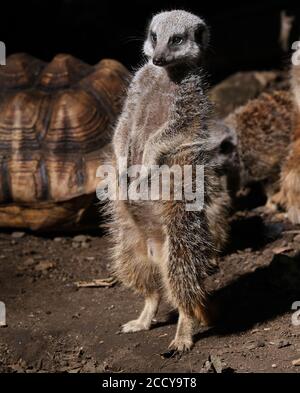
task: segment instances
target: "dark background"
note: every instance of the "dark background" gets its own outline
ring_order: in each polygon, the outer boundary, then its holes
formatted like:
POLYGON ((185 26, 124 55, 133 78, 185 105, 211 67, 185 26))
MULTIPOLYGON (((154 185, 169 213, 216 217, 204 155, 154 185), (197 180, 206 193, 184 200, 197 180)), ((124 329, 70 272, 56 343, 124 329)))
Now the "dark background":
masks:
POLYGON ((26 52, 43 60, 49 60, 56 54, 62 52, 70 53, 86 62, 94 64, 104 57, 116 58, 130 68, 138 65, 141 58, 141 49, 145 26, 152 14, 164 9, 183 8, 204 17, 211 28, 212 36, 209 57, 209 71, 214 82, 238 70, 257 69, 266 69, 285 66, 289 61, 289 54, 283 52, 279 45, 280 11, 285 10, 296 18, 292 32, 290 42, 294 41, 300 37, 300 1, 283 0, 257 1, 217 1, 213 0, 191 1, 129 1, 119 2, 112 0, 95 0, 9 1, 1 0, 0 40, 6 43, 7 53, 26 52))

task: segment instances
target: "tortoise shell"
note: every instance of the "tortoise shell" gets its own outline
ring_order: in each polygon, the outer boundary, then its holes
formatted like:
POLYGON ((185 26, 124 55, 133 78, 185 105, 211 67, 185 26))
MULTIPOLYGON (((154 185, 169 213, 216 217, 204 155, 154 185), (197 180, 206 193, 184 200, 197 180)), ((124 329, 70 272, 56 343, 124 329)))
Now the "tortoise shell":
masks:
POLYGON ((129 73, 119 62, 112 60, 103 60, 94 66, 89 65, 67 54, 59 54, 48 64, 26 54, 16 54, 8 57, 6 66, 0 67, 0 226, 28 226, 32 228, 38 228, 56 224, 57 220, 53 211, 46 214, 50 207, 65 202, 70 210, 70 201, 74 200, 77 207, 73 214, 79 211, 84 199, 89 201, 99 181, 96 177, 96 170, 111 139, 114 122, 121 108, 123 95, 129 79, 129 73), (44 219, 34 219, 32 223, 27 213, 36 209, 43 211, 44 219))

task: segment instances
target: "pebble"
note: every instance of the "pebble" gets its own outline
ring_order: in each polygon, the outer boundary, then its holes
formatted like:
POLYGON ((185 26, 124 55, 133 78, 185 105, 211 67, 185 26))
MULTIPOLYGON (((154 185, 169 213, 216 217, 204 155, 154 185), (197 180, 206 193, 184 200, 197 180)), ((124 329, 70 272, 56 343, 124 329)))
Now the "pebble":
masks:
POLYGON ((43 261, 39 262, 35 267, 35 270, 38 271, 39 271, 43 272, 51 269, 55 267, 57 265, 53 262, 49 261, 43 261))
POLYGON ((24 265, 29 267, 30 266, 34 265, 36 262, 34 258, 30 257, 28 258, 24 261, 24 265))
POLYGON ((300 366, 300 358, 292 361, 292 365, 296 366, 300 366))
POLYGON ((13 232, 11 235, 12 238, 17 239, 23 238, 25 236, 25 232, 19 232, 15 231, 17 232, 13 232))
POLYGON ((258 348, 265 347, 265 343, 262 341, 258 341, 254 343, 247 346, 245 347, 249 350, 255 349, 258 348))
POLYGON ((222 361, 222 359, 218 356, 214 355, 210 355, 209 358, 204 364, 201 370, 200 369, 200 373, 233 373, 234 371, 235 370, 230 367, 228 367, 226 363, 222 361))
POLYGON ((88 236, 82 235, 78 235, 73 238, 73 242, 78 243, 82 243, 91 241, 91 238, 88 236))
POLYGON ((83 242, 81 243, 81 247, 87 249, 91 247, 91 244, 85 241, 86 242, 83 242))
POLYGON ((275 341, 275 345, 276 344, 278 349, 287 347, 291 345, 291 343, 289 341, 285 340, 278 340, 280 341, 275 341))
POLYGON ((60 237, 56 237, 52 240, 55 242, 63 242, 64 240, 64 238, 60 237))

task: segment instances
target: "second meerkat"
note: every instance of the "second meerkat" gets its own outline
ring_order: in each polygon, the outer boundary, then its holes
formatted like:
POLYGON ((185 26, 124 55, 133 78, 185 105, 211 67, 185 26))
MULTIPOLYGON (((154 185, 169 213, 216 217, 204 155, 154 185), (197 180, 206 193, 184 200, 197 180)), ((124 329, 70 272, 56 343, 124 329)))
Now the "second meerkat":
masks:
POLYGON ((195 320, 206 320, 209 312, 204 280, 214 266, 216 254, 226 239, 226 212, 229 200, 225 187, 214 158, 214 148, 208 148, 214 125, 210 121, 210 105, 206 96, 201 68, 202 57, 208 43, 208 30, 204 21, 196 15, 180 10, 174 10, 155 15, 150 23, 144 45, 144 52, 148 59, 147 63, 136 72, 128 91, 127 99, 117 125, 113 139, 114 159, 118 166, 123 159, 127 165, 140 164, 147 166, 156 165, 204 165, 204 208, 194 211, 186 211, 186 200, 126 201, 118 200, 111 203, 112 216, 113 262, 115 273, 121 282, 145 297, 145 306, 139 317, 125 324, 122 329, 125 333, 149 329, 158 307, 160 299, 164 295, 179 312, 179 318, 175 337, 169 346, 175 350, 189 350, 193 343, 193 325, 195 320))

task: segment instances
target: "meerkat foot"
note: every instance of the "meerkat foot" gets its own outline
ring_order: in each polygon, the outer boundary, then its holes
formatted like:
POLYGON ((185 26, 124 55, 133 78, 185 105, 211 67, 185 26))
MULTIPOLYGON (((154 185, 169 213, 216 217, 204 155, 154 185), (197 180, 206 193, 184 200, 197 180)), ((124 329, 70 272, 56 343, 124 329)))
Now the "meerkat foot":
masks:
POLYGON ((137 331, 149 330, 151 325, 151 323, 149 324, 147 324, 139 319, 137 319, 128 322, 122 326, 122 332, 124 333, 139 332, 137 331))
POLYGON ((190 350, 193 346, 193 341, 191 338, 185 337, 178 337, 171 341, 171 342, 168 348, 177 352, 186 352, 190 350))
POLYGON ((169 348, 170 349, 181 352, 187 351, 191 349, 193 345, 193 335, 194 319, 182 311, 179 311, 179 316, 176 333, 174 340, 170 343, 169 348))
POLYGON ((159 304, 160 297, 159 294, 154 294, 150 296, 149 296, 145 299, 145 303, 144 308, 138 319, 130 321, 122 326, 122 332, 125 333, 135 332, 145 330, 149 330, 151 326, 152 319, 153 319, 157 311, 159 304))

